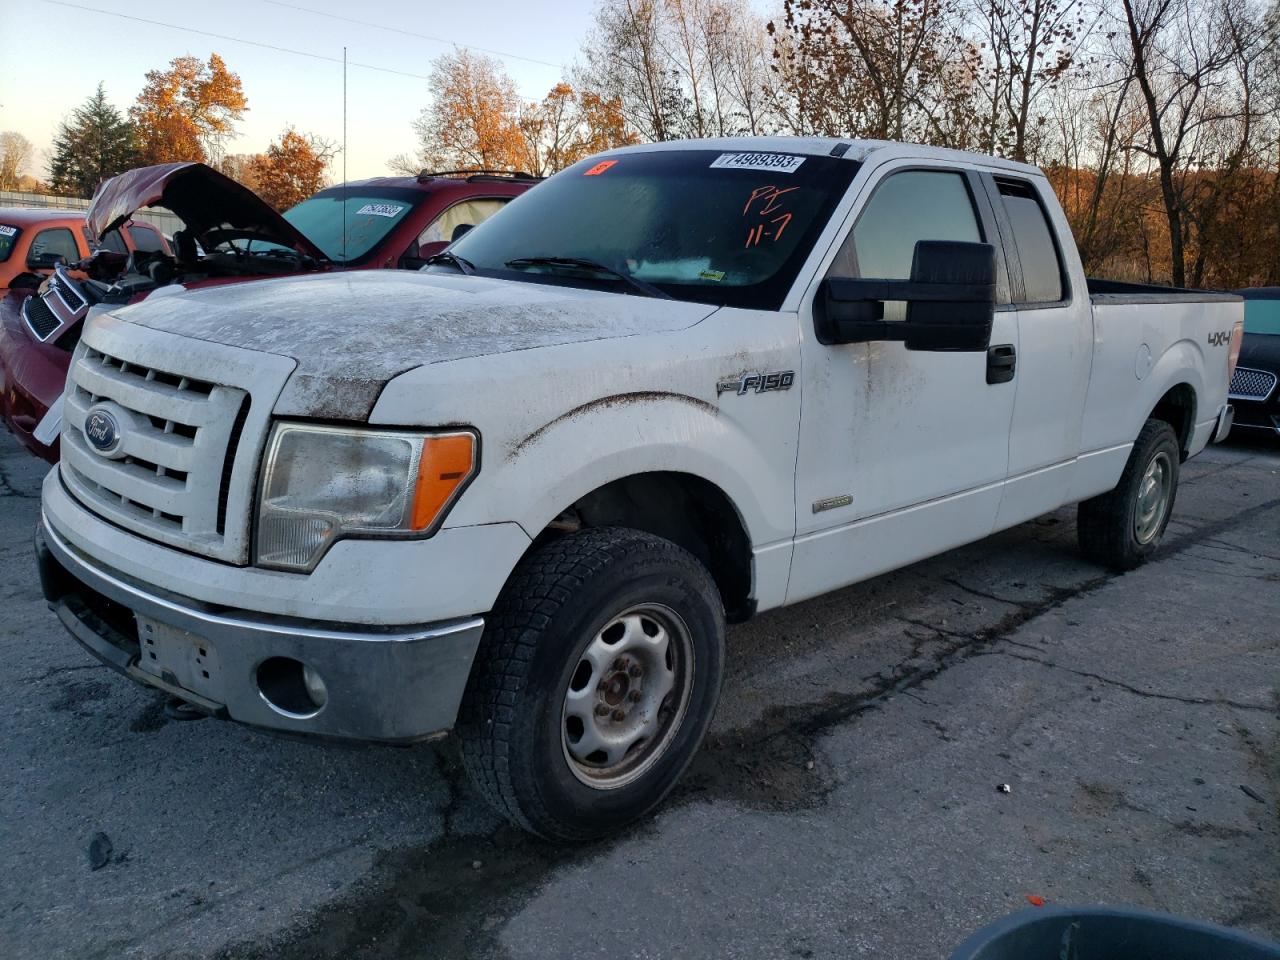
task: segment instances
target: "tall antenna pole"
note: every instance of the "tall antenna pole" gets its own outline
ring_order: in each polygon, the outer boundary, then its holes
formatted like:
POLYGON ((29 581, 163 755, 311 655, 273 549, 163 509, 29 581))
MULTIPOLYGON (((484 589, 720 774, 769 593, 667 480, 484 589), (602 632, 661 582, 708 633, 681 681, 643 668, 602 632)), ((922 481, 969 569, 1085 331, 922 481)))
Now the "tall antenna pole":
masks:
POLYGON ((347 120, 347 48, 343 46, 343 77, 342 154, 343 158, 342 169, 343 188, 342 195, 342 217, 343 229, 342 258, 345 266, 347 258, 347 120))

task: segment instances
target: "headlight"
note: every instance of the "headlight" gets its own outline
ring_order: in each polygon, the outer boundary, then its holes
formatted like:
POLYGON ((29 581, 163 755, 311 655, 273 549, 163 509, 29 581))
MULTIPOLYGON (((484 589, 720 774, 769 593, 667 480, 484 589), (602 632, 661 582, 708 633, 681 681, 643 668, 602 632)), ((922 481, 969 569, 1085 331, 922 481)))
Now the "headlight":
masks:
POLYGON ((470 431, 424 434, 390 430, 327 427, 303 424, 277 423, 268 445, 258 513, 255 562, 259 565, 297 571, 310 570, 334 541, 346 536, 406 537, 431 533, 477 469, 477 439, 470 431))

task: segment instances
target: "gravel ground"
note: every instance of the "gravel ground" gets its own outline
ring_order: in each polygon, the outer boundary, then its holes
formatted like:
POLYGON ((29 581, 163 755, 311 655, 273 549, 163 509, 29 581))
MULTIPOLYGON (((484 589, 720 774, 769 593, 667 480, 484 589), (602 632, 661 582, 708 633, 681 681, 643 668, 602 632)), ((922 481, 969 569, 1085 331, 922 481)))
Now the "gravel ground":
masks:
POLYGON ((465 785, 452 745, 357 750, 276 739, 225 724, 168 720, 157 697, 102 668, 68 638, 40 599, 29 546, 43 466, 0 435, 0 697, 6 706, 0 780, 0 957, 377 958, 943 957, 972 930, 1041 896, 1053 903, 1137 904, 1280 936, 1280 445, 1215 446, 1185 466, 1173 524, 1159 559, 1130 574, 1115 577, 1081 561, 1074 548, 1074 512, 1066 509, 972 546, 732 629, 723 701, 708 744, 660 815, 606 843, 575 849, 548 847, 501 825, 465 785))

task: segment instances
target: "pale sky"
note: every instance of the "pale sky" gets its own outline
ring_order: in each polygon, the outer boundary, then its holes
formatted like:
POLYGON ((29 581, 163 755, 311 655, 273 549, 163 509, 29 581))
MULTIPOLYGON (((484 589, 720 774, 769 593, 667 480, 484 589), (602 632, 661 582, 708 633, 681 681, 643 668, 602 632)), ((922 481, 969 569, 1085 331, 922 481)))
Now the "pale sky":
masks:
MULTIPOLYGON (((0 0, 0 130, 18 130, 36 146, 36 157, 28 173, 46 178, 46 156, 59 121, 104 82, 108 98, 122 112, 135 100, 147 70, 165 67, 171 58, 189 54, 205 59, 217 51, 240 77, 250 106, 227 152, 260 153, 287 125, 339 141, 342 133, 342 47, 348 50, 348 179, 388 174, 386 160, 399 153, 415 153, 417 143, 409 125, 430 99, 427 80, 354 66, 366 64, 426 77, 432 59, 458 45, 515 55, 499 57, 524 97, 539 100, 571 66, 591 25, 594 0, 449 2, 386 0, 376 3, 329 0, 218 0, 145 4, 116 0, 0 0), (204 31, 337 59, 334 63, 189 32, 204 31), (187 28, 180 29, 121 19, 123 14, 187 28), (323 13, 362 22, 338 21, 323 13)), ((332 171, 335 181, 343 176, 340 158, 332 171)))

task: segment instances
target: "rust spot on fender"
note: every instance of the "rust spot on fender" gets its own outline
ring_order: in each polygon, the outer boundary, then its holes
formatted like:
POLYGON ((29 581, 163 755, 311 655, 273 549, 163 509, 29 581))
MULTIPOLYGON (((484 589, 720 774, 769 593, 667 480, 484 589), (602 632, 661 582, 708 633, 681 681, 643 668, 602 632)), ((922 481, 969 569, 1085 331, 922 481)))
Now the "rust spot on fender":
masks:
POLYGON ((514 460, 530 446, 537 442, 543 435, 558 424, 595 411, 657 401, 672 401, 689 405, 714 416, 719 415, 719 408, 701 399, 684 394, 660 391, 639 391, 622 394, 612 395, 596 399, 580 405, 562 414, 538 428, 512 447, 507 457, 508 461, 514 460))

